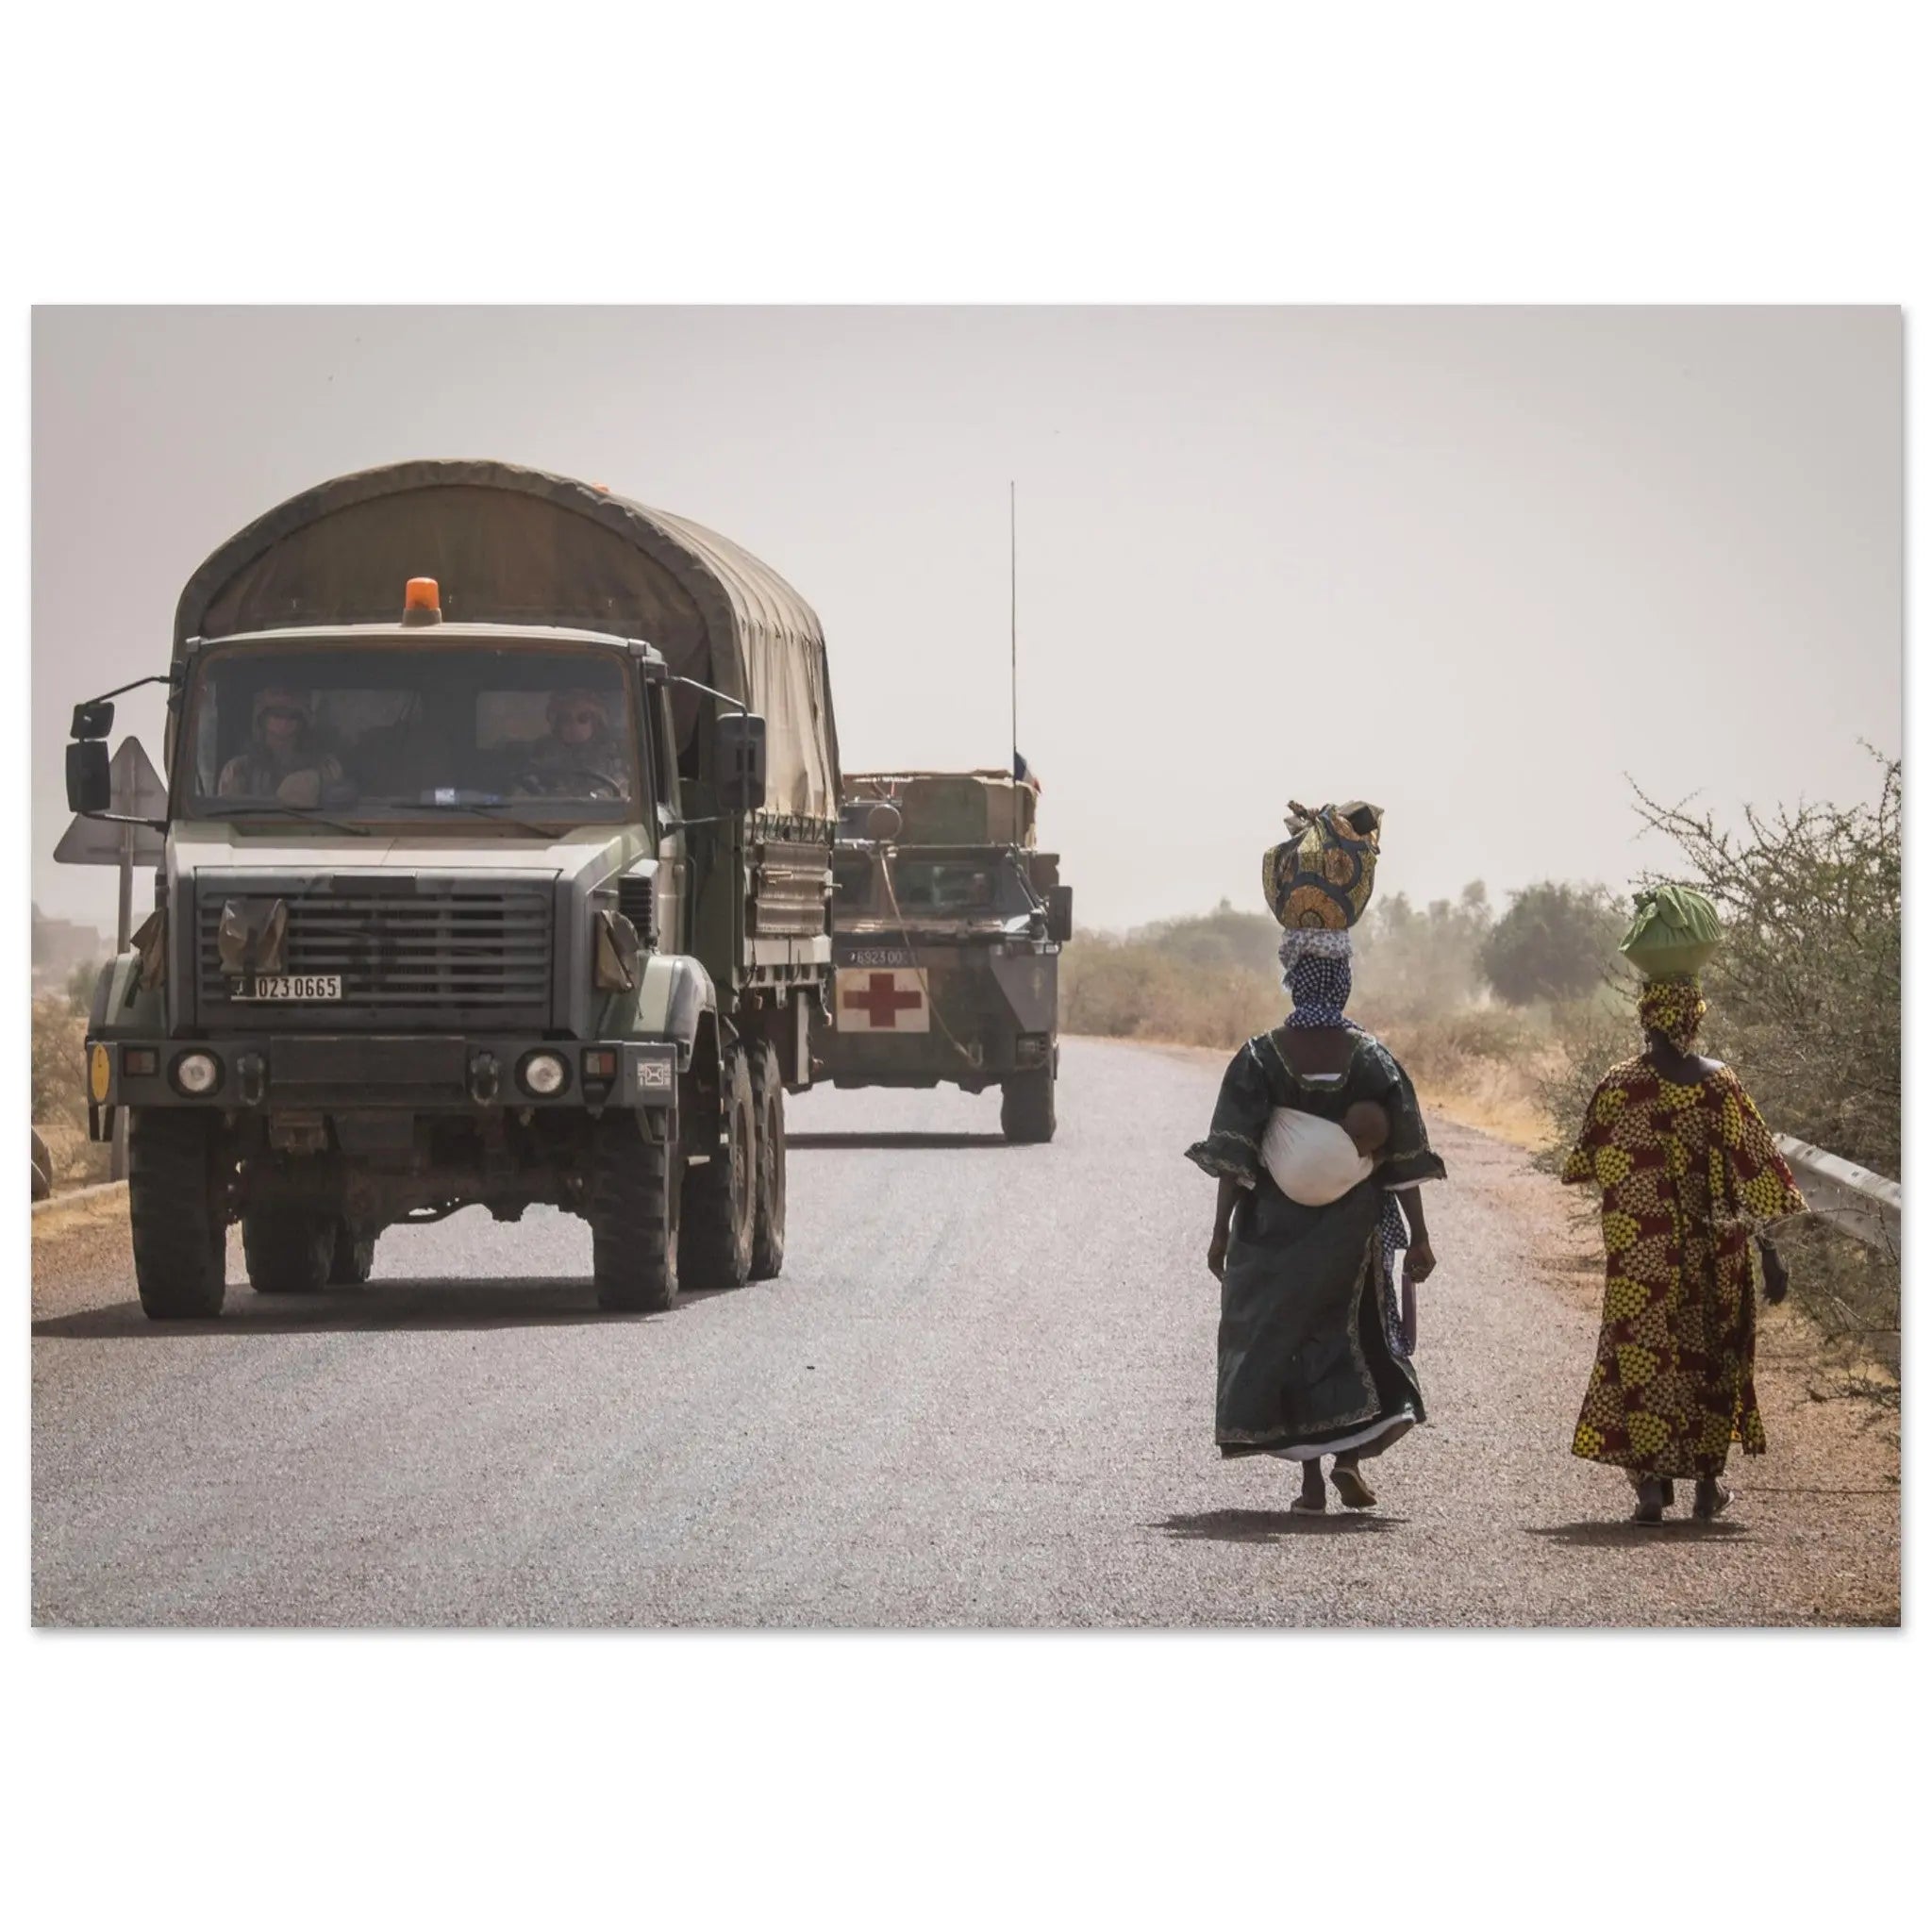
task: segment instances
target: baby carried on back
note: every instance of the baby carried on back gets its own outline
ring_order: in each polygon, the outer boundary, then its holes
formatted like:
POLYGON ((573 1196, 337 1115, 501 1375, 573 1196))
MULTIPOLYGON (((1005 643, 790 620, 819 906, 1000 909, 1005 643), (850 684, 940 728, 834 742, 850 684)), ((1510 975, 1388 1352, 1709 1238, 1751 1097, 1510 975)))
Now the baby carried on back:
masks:
POLYGON ((1351 1191, 1373 1173, 1377 1153, 1387 1142, 1391 1129, 1390 1115, 1378 1103, 1363 1101, 1349 1107, 1339 1123, 1288 1108, 1273 1109, 1262 1136, 1261 1156, 1268 1172, 1283 1194, 1303 1207, 1327 1206, 1351 1191))

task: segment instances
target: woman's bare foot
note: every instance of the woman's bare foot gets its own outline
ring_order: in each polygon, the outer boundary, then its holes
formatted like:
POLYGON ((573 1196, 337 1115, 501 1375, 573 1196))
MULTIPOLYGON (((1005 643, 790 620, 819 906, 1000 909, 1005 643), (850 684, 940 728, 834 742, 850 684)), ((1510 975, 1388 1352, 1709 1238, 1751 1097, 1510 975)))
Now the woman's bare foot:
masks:
POLYGON ((1637 1502, 1631 1520, 1636 1524, 1647 1525, 1660 1524, 1664 1520, 1664 1485, 1661 1479, 1649 1476, 1635 1484, 1637 1502))
POLYGON ((1376 1496, 1363 1477, 1355 1459, 1338 1457, 1333 1465, 1332 1477, 1337 1491, 1344 1505, 1351 1509, 1363 1509, 1374 1507, 1376 1496))
POLYGON ((1693 1503, 1693 1516, 1700 1521, 1712 1521, 1726 1508, 1732 1500, 1731 1491, 1715 1478, 1704 1477, 1697 1480, 1693 1503))

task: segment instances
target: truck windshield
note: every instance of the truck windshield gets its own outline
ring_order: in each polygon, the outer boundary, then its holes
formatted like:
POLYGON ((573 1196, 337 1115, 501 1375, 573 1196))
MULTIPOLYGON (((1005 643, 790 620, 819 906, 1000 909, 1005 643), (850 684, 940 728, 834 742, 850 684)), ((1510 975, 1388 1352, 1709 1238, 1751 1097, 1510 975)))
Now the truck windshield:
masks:
POLYGON ((836 911, 861 913, 869 908, 872 897, 872 858, 868 853, 840 853, 834 858, 834 903, 836 911))
POLYGON ((899 905, 906 913, 958 917, 1024 914, 1033 908, 1027 891, 1011 867, 1000 858, 931 860, 901 858, 893 863, 892 878, 899 905))
POLYGON ((618 817, 642 792, 625 666, 611 655, 586 648, 425 643, 421 649, 387 643, 210 647, 200 661, 185 741, 193 748, 188 803, 204 816, 217 816, 230 801, 373 815, 394 808, 469 808, 540 800, 568 801, 575 818, 618 817))

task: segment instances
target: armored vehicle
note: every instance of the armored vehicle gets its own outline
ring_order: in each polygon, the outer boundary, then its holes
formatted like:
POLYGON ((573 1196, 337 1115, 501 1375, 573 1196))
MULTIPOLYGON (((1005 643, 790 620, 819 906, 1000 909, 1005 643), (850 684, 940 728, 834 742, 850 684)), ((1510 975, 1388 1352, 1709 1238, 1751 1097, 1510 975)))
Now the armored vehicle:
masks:
POLYGON ((835 859, 834 939, 836 972, 831 1018, 818 1024, 814 1064, 839 1087, 928 1087, 949 1082, 975 1094, 995 1084, 1002 1090, 1002 1128, 1013 1141, 1049 1141, 1056 1126, 1058 957, 1071 934, 1072 891, 1059 883, 1058 856, 1036 850, 1037 787, 1000 771, 852 774, 844 782, 835 859))
MULTIPOLYGON (((87 1035, 92 1131, 106 1139, 116 1108, 128 1109, 131 1230, 139 1296, 152 1318, 213 1316, 224 1305, 225 1228, 239 1219, 251 1287, 276 1293, 367 1280, 380 1230, 481 1204, 501 1221, 545 1203, 591 1223, 596 1299, 608 1309, 662 1309, 688 1285, 726 1286, 779 1272, 785 1242, 785 1095, 810 1083, 810 1022, 831 977, 830 891, 840 781, 824 641, 815 614, 774 573, 722 536, 584 483, 498 462, 425 460, 325 482, 270 511, 215 550, 180 596, 168 688, 168 810, 153 914, 99 979, 87 1035)), ((76 708, 67 782, 76 810, 105 813, 112 692, 76 708)))

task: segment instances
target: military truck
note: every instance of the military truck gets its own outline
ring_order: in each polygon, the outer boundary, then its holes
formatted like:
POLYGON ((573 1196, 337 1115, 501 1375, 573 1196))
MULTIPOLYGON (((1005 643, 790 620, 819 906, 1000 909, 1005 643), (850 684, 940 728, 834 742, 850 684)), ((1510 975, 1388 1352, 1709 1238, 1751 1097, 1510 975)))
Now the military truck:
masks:
POLYGON ((1001 1128, 1015 1142, 1047 1142, 1056 1127, 1058 957, 1071 934, 1072 891, 1058 881, 1058 856, 1036 850, 1037 787, 998 770, 852 774, 844 780, 834 867, 834 985, 831 1015, 818 1024, 814 1066, 836 1086, 926 1088, 947 1082, 975 1094, 996 1084, 1002 1092, 1001 1128))
MULTIPOLYGON (((587 483, 497 462, 425 460, 325 481, 271 510, 216 549, 180 595, 167 684, 169 800, 153 913, 95 988, 87 1040, 91 1130, 101 1140, 127 1108, 131 1232, 139 1297, 151 1318, 212 1317, 224 1307, 225 1228, 239 1219, 251 1288, 274 1294, 367 1281, 379 1232, 480 1204, 504 1222, 545 1203, 591 1223, 596 1300, 609 1310, 661 1310, 688 1285, 728 1286, 779 1273, 786 1241, 785 1096, 810 1084, 811 1017, 827 991, 839 767, 824 640, 812 609, 774 572, 726 539, 587 483)), ((113 692, 76 707, 67 777, 75 808, 106 816, 113 692)))

